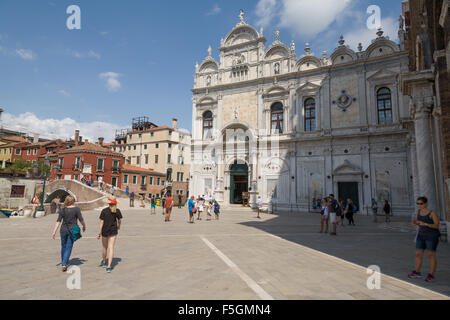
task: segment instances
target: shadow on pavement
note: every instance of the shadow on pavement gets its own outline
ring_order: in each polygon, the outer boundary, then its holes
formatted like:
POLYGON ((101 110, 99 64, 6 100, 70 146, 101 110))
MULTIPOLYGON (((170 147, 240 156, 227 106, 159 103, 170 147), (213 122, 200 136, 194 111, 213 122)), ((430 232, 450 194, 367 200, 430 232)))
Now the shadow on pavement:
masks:
MULTIPOLYGON (((338 226, 337 231, 337 236, 319 233, 320 229, 320 214, 314 213, 283 213, 279 214, 264 214, 262 221, 255 218, 256 221, 242 222, 241 225, 258 229, 286 240, 359 265, 365 268, 372 265, 376 265, 380 267, 382 273, 413 284, 450 296, 450 244, 440 242, 437 251, 438 265, 434 283, 426 283, 424 279, 428 273, 429 264, 427 254, 424 255, 422 270, 423 278, 411 280, 406 276, 414 269, 415 239, 416 234, 414 230, 408 230, 392 227, 378 219, 377 223, 372 222, 372 217, 364 216, 355 216, 356 226, 338 226)), ((408 224, 408 217, 392 217, 392 224, 408 224)))

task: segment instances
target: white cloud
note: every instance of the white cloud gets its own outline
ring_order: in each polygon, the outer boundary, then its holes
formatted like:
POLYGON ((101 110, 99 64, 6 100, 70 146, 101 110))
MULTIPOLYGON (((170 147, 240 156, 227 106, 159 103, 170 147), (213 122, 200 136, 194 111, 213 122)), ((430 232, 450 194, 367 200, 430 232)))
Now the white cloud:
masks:
POLYGON ((91 57, 99 59, 101 58, 101 55, 98 53, 90 49, 88 53, 83 53, 73 50, 68 50, 70 54, 71 55, 76 58, 80 58, 79 59, 87 57, 91 57))
POLYGON ((61 89, 63 90, 59 90, 58 92, 63 95, 67 97, 70 97, 71 96, 70 93, 65 90, 61 89))
MULTIPOLYGON (((365 22, 362 27, 356 30, 352 30, 347 33, 343 32, 346 43, 348 45, 355 51, 359 43, 362 43, 364 50, 370 45, 372 40, 378 36, 376 34, 377 30, 372 30, 368 29, 365 22)), ((383 36, 388 36, 390 40, 395 41, 398 39, 398 21, 392 17, 388 17, 384 19, 383 18, 381 23, 384 34, 383 36)))
POLYGON ((104 31, 100 32, 101 37, 102 36, 105 36, 109 34, 109 32, 105 31, 104 31))
POLYGON ((259 0, 256 9, 256 14, 259 19, 258 24, 261 26, 267 26, 274 18, 279 17, 278 26, 289 29, 296 35, 308 37, 313 37, 328 28, 336 19, 354 0, 300 0, 259 0))
POLYGON ((97 53, 92 50, 90 50, 88 54, 88 56, 98 58, 96 59, 100 59, 101 55, 100 57, 100 54, 97 53))
POLYGON ((27 49, 18 49, 15 51, 17 55, 21 57, 22 59, 27 60, 34 60, 36 58, 36 54, 31 50, 27 49))
POLYGON ((256 14, 259 18, 258 25, 263 27, 267 27, 271 22, 276 15, 276 10, 277 0, 260 0, 257 5, 256 8, 256 14))
POLYGON ((115 137, 115 131, 122 128, 120 125, 112 123, 98 121, 90 122, 78 122, 71 118, 59 119, 39 119, 34 113, 28 112, 17 116, 7 113, 4 114, 2 120, 2 125, 9 129, 24 132, 32 136, 34 133, 38 133, 42 138, 55 139, 64 139, 62 140, 73 138, 75 130, 80 130, 80 135, 92 142, 96 142, 99 137, 104 137, 106 141, 113 141, 115 137))
POLYGON ((118 79, 121 75, 117 73, 113 72, 105 72, 107 73, 103 73, 99 74, 100 79, 106 80, 106 88, 111 92, 115 92, 119 90, 121 86, 121 84, 118 79))
POLYGON ((217 5, 219 4, 215 4, 213 8, 208 12, 205 14, 208 16, 216 15, 220 13, 222 9, 217 5))

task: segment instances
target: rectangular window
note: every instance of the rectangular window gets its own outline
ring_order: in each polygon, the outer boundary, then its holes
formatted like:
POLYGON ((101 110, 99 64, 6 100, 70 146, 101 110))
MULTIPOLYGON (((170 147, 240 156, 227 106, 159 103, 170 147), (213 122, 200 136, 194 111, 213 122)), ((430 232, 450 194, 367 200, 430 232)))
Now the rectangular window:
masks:
POLYGON ((34 149, 33 151, 33 155, 37 155, 37 149, 34 149))
POLYGON ((60 159, 59 157, 59 168, 62 170, 63 169, 64 159, 62 156, 60 159))
POLYGON ((75 160, 75 169, 80 169, 81 159, 81 157, 77 156, 75 160))
POLYGON ((21 155, 21 149, 15 149, 15 154, 17 155, 21 155))
POLYGON ((155 155, 155 162, 157 165, 158 161, 158 155, 155 155))
POLYGON ((131 146, 128 146, 128 150, 130 151, 131 150, 131 146))
POLYGON ((159 143, 156 143, 155 146, 155 148, 159 148, 159 143))
POLYGON ((141 185, 146 185, 146 176, 141 176, 141 185))
POLYGON ((133 176, 132 178, 132 182, 135 186, 137 183, 137 176, 133 176))
POLYGON ((148 164, 148 157, 150 156, 146 155, 145 156, 145 164, 148 164))
POLYGON ((13 185, 11 188, 11 198, 23 198, 24 196, 25 186, 23 186, 13 185))
POLYGON ((172 144, 170 143, 168 143, 168 148, 171 148, 172 146, 172 144))
POLYGON ((28 149, 27 151, 27 155, 31 155, 31 149, 28 149))
POLYGON ((130 155, 127 159, 127 163, 130 164, 131 164, 131 157, 130 155))
POLYGON ((147 150, 147 145, 144 145, 144 150, 147 150))
POLYGON ((167 162, 170 164, 171 162, 171 156, 169 153, 167 162))
POLYGON ((154 135, 154 132, 151 132, 151 137, 155 136, 154 135))
POLYGON ((123 182, 124 184, 128 184, 128 175, 124 175, 123 178, 123 182))
POLYGON ((149 180, 149 185, 153 185, 153 177, 150 177, 149 180))
POLYGON ((97 163, 97 171, 103 171, 104 169, 104 159, 102 158, 98 158, 97 163))
POLYGON ((136 159, 136 164, 139 165, 140 163, 140 156, 137 156, 136 159))
POLYGON ((136 150, 137 146, 135 144, 134 146, 134 150, 136 150))
POLYGON ((157 178, 157 185, 160 185, 161 183, 161 179, 159 178, 157 178))
POLYGON ((116 171, 119 169, 119 165, 120 161, 118 160, 113 160, 113 170, 116 171))

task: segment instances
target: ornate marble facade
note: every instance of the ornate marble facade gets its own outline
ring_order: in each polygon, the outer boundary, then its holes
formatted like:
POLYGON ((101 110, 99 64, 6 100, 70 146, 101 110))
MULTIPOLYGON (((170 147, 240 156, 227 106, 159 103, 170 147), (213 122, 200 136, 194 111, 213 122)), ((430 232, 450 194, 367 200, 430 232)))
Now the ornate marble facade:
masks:
POLYGON ((408 70, 408 55, 403 44, 397 44, 385 37, 380 29, 370 46, 364 50, 359 45, 359 53, 346 46, 344 37, 339 38, 338 46, 329 57, 325 52, 317 58, 307 43, 302 55, 298 58, 293 40, 289 46, 281 43, 278 30, 274 41, 267 47, 263 30, 258 31, 246 23, 242 11, 238 23, 221 42, 219 62, 212 57, 212 49, 208 48, 208 55, 195 71, 192 105, 192 141, 190 195, 213 195, 225 205, 236 200, 236 190, 240 190, 243 176, 235 171, 239 163, 249 170, 245 190, 250 192, 252 206, 260 195, 266 206, 276 206, 276 210, 305 211, 310 209, 312 199, 333 193, 342 198, 351 193, 359 205, 360 213, 370 213, 371 199, 376 198, 380 204, 385 198, 391 202, 395 214, 410 214, 414 209, 415 197, 418 192, 415 179, 417 169, 416 158, 413 150, 414 132, 411 118, 410 99, 399 92, 399 75, 408 70), (246 139, 232 148, 226 147, 227 133, 237 129, 245 133, 246 139))

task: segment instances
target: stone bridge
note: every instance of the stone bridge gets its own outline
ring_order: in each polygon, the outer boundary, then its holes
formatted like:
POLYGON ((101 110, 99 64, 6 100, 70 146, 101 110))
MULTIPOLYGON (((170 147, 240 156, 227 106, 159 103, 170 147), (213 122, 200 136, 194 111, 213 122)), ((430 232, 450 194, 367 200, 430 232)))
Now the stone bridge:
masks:
MULTIPOLYGON (((104 193, 97 188, 93 188, 74 180, 56 180, 45 185, 45 197, 44 206, 46 214, 54 213, 50 205, 52 200, 58 197, 63 201, 69 195, 74 197, 76 202, 76 206, 80 207, 81 210, 90 210, 101 207, 106 205, 107 194, 104 193)), ((36 193, 39 194, 42 192, 42 184, 36 185, 36 193)))

